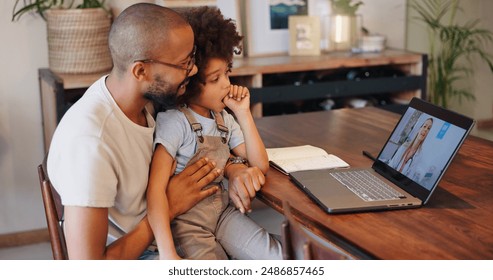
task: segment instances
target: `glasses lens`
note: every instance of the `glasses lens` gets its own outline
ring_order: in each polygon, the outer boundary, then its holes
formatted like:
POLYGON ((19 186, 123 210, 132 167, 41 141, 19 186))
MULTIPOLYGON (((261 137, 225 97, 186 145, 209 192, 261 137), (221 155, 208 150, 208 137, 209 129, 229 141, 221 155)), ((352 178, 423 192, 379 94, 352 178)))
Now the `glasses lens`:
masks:
POLYGON ((191 71, 194 65, 195 59, 192 57, 189 61, 187 65, 187 71, 191 71))
POLYGON ((193 51, 191 55, 191 66, 192 68, 195 63, 196 47, 197 46, 194 46, 193 51))

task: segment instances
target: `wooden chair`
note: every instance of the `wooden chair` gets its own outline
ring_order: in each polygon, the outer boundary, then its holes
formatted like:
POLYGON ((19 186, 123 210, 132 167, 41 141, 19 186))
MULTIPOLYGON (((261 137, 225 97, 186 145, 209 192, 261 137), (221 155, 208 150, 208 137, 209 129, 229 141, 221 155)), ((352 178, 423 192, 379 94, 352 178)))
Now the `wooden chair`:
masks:
POLYGON ((338 248, 336 245, 317 237, 306 229, 298 222, 295 219, 291 212, 292 211, 289 203, 283 202, 284 213, 286 220, 283 222, 281 234, 283 246, 283 258, 286 260, 337 260, 354 259, 354 257, 338 248))
POLYGON ((53 256, 54 260, 67 260, 68 256, 64 234, 63 227, 63 211, 64 209, 59 195, 52 185, 46 172, 46 157, 42 164, 38 165, 38 172, 41 190, 44 206, 48 228, 53 256))

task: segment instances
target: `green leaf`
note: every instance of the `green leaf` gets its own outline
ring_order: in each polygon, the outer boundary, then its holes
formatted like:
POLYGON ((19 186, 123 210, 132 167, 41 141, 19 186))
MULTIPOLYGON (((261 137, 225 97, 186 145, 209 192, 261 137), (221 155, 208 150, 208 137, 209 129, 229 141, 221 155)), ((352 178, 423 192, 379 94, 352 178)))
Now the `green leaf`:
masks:
MULTIPOLYGON (((65 1, 63 0, 16 0, 13 7, 12 16, 12 21, 19 20, 24 14, 29 13, 36 13, 40 15, 44 20, 45 18, 44 13, 48 10, 52 8, 62 8, 60 7, 68 8, 72 8, 75 0, 71 0, 69 4, 65 7, 65 1)), ((109 13, 109 11, 104 6, 105 0, 83 0, 81 4, 76 6, 75 8, 102 8, 109 13)))
POLYGON ((488 48, 493 42, 493 33, 488 30, 480 28, 480 23, 479 19, 472 19, 463 24, 459 24, 455 22, 455 15, 457 11, 463 11, 457 0, 409 0, 409 6, 416 11, 418 15, 416 18, 426 24, 428 28, 430 36, 428 74, 428 89, 433 103, 446 107, 450 98, 457 98, 460 102, 461 98, 474 99, 474 95, 470 91, 463 89, 458 89, 457 85, 468 81, 473 74, 474 66, 472 58, 476 56, 482 59, 483 62, 487 63, 493 74, 492 54, 488 53, 488 48))

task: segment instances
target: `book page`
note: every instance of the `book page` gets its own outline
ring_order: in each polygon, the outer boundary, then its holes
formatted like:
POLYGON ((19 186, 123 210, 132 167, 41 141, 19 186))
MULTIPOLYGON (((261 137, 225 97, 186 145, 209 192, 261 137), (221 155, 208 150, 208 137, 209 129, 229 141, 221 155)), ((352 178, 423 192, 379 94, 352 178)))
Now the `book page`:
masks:
POLYGON ((298 146, 282 148, 271 148, 267 149, 269 160, 287 173, 304 170, 330 169, 335 168, 347 167, 350 165, 335 155, 330 155, 323 149, 309 145, 305 145, 303 146, 298 146))

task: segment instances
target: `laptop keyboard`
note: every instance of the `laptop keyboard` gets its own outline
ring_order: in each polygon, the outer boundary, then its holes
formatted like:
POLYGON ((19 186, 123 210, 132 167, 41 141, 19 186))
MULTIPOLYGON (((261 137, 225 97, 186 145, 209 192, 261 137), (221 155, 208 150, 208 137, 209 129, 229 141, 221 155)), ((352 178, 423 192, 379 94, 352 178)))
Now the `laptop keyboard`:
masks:
POLYGON ((396 199, 405 198, 405 195, 397 191, 381 180, 368 171, 366 170, 349 171, 333 173, 330 173, 333 177, 362 199, 366 201, 371 201, 392 200, 396 199))

